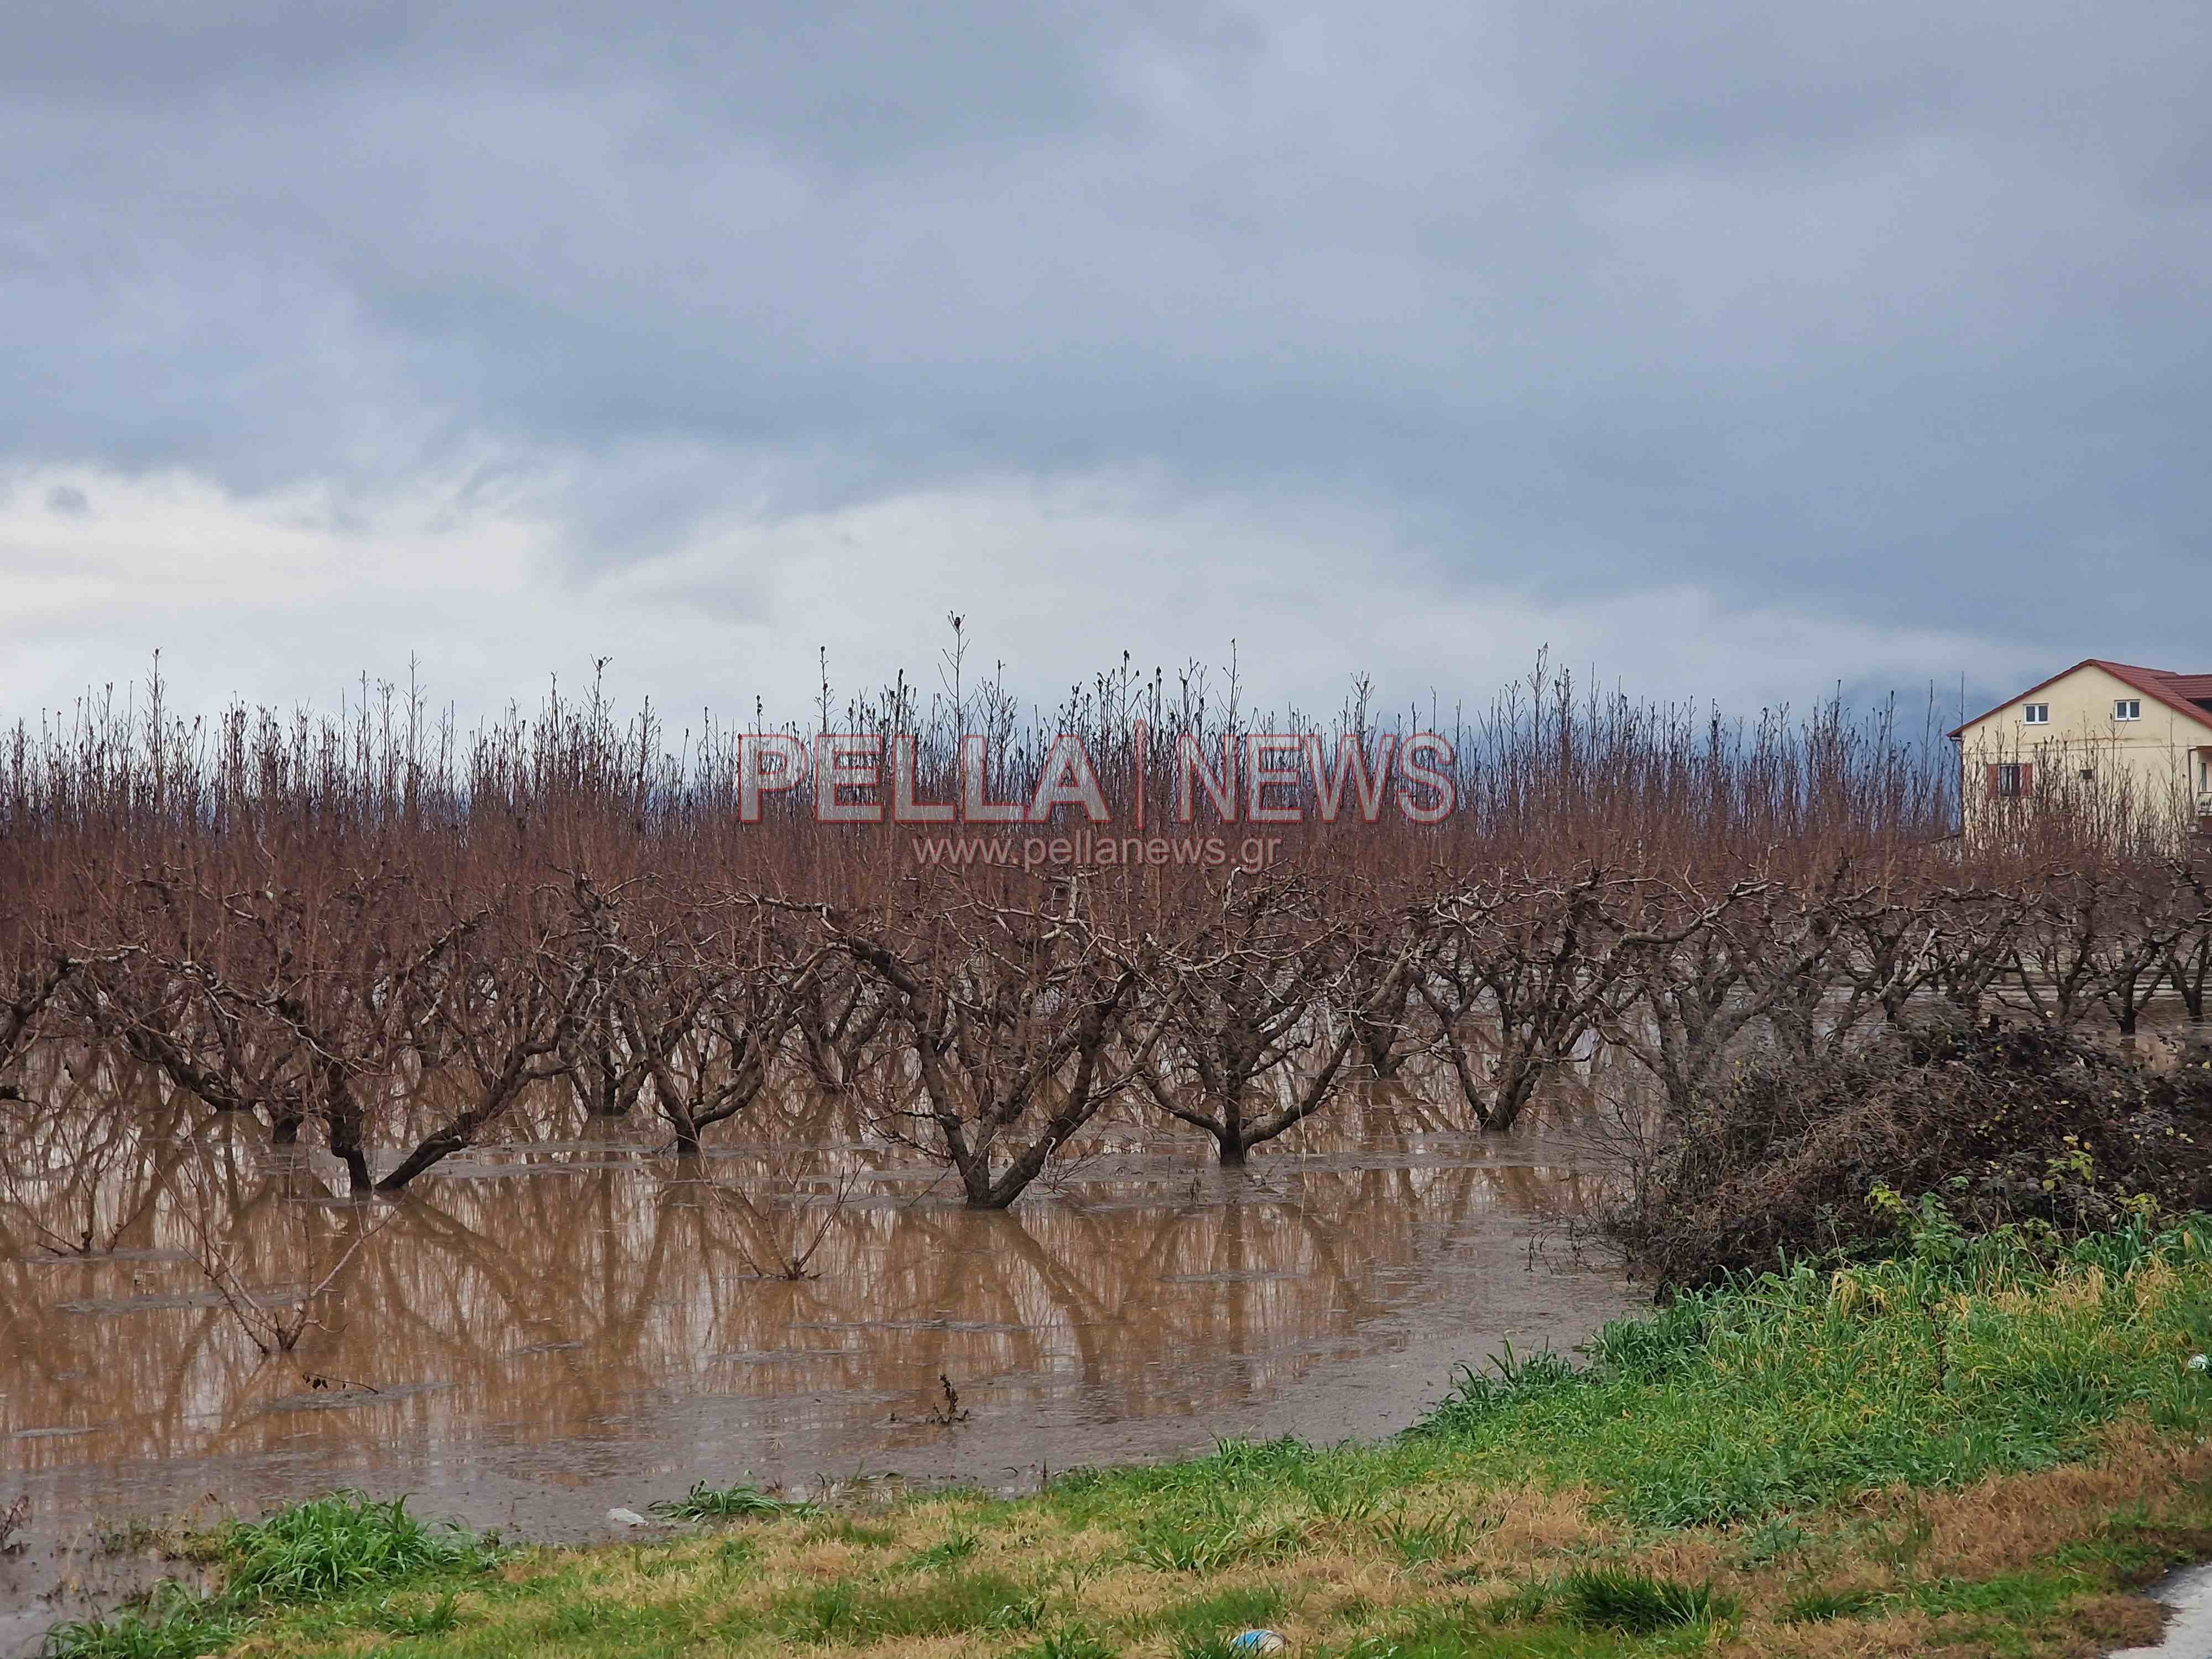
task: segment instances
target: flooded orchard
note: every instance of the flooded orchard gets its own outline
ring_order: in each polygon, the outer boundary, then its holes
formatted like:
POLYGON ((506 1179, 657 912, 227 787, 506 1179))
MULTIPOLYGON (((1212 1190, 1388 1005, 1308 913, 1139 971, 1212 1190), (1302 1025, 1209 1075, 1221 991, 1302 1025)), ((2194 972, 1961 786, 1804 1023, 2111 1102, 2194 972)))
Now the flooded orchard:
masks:
MULTIPOLYGON (((1989 1047, 1999 1011, 2062 1037, 2109 1017, 2127 1041, 2166 990, 2201 1017, 2212 968, 2198 871, 2151 838, 2115 860, 2056 816, 1990 842, 1951 840, 1950 763, 1838 713, 1729 732, 1619 701, 1582 704, 1565 681, 1498 714, 1456 776, 1457 810, 1339 823, 1350 757, 1398 741, 1349 708, 1273 864, 1095 861, 1051 867, 917 856, 902 835, 814 821, 799 794, 765 812, 742 732, 670 751, 653 719, 617 726, 597 696, 467 733, 390 712, 324 723, 238 709, 216 730, 96 711, 0 757, 0 1353, 1 1506, 26 1497, 32 1519, 0 1574, 19 1637, 165 1568, 137 1518, 246 1512, 348 1485, 529 1538, 588 1539, 699 1482, 804 1488, 899 1478, 1021 1491, 1070 1466, 1174 1456, 1229 1435, 1336 1440, 1401 1429, 1492 1354, 1571 1347, 1639 1297, 1573 1243, 1626 1152, 1648 1192, 1653 1133, 1720 1121, 1753 1061, 1779 1105, 1828 1100, 1884 1148, 1883 1176, 1926 1192, 1964 1167, 1942 1142, 1857 1117, 1858 1095, 1800 1088, 1871 1064, 1913 1094, 1918 1004, 1989 1047)), ((1254 729, 1200 696, 1177 708, 1114 696, 1021 737, 1011 703, 989 716, 1012 744, 986 777, 957 696, 914 733, 904 689, 867 716, 930 801, 1041 799, 1073 744, 1132 822, 1178 789, 1206 834, 1246 822, 1231 795, 1200 811, 1171 756, 1230 756, 1254 729)), ((1784 1213, 1757 1166, 1714 1226, 1773 1254, 1755 1226, 1863 1208, 1863 1187, 1784 1213)), ((2112 1170, 2141 1141, 2081 1121, 2112 1170)), ((1729 1120, 1767 1149, 1776 1111, 1729 1120)))
POLYGON ((1570 1348, 1638 1296, 1576 1249, 1570 1226, 1593 1194, 1590 1150, 1571 1129, 1484 1135, 1448 1130, 1373 1088, 1236 1169, 1222 1169, 1188 1138, 1131 1121, 1076 1144, 1012 1210, 969 1209, 943 1170, 817 1100, 793 1105, 772 1145, 730 1142, 697 1160, 669 1157, 640 1123, 611 1121, 584 1138, 489 1144, 447 1160, 396 1201, 349 1201, 342 1166, 236 1114, 111 1115, 58 1177, 8 1206, 1 1433, 9 1480, 33 1504, 30 1548, 0 1565, 10 1644, 157 1571, 131 1519, 253 1510, 347 1484, 414 1495, 420 1509, 547 1540, 606 1535, 611 1507, 641 1510, 701 1480, 816 1488, 859 1478, 954 1480, 995 1490, 1032 1488, 1048 1470, 1200 1450, 1218 1437, 1295 1434, 1325 1442, 1401 1429, 1449 1388, 1453 1370, 1506 1349, 1570 1348))

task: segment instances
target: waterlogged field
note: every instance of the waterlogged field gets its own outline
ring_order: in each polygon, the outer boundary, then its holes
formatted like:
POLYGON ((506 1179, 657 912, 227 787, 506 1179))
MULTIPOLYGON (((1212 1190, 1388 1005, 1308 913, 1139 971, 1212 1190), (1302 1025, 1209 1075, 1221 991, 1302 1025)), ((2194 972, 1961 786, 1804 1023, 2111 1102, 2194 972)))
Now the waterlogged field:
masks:
POLYGON ((204 1598, 179 1594, 142 1617, 61 1632, 64 1655, 386 1652, 434 1656, 885 1653, 1068 1659, 1120 1655, 1214 1659, 1239 1629, 1271 1626, 1312 1659, 1705 1652, 1730 1655, 2092 1654, 2155 1637, 2159 1612, 2130 1591, 2212 1546, 2212 1380, 2189 1363, 2212 1339, 2212 1233, 2131 1229, 2054 1253, 2010 1232, 1972 1244, 1927 1216, 1908 1255, 1895 1262, 1747 1282, 1604 1330, 1580 1369, 1545 1358, 1492 1368, 1410 1432, 1368 1446, 1234 1440, 1195 1460, 1139 1469, 1064 1473, 1024 1498, 955 1491, 830 1510, 739 1490, 696 1491, 639 1541, 593 1550, 499 1552, 482 1540, 422 1528, 406 1511, 340 1498, 200 1541, 228 1571, 224 1589, 204 1598))
POLYGON ((172 1138, 75 1160, 97 1193, 58 1189, 13 1211, 0 1292, 8 1382, 0 1406, 0 1507, 20 1491, 33 1502, 29 1550, 0 1564, 11 1643, 173 1568, 149 1549, 143 1520, 242 1515, 350 1485, 532 1540, 606 1539, 608 1510, 677 1498, 697 1481, 805 1490, 896 1476, 1033 1492, 1051 1471, 1200 1451, 1222 1435, 1382 1436, 1406 1426, 1449 1389, 1455 1366, 1504 1350, 1569 1349, 1639 1293, 1577 1255, 1564 1224, 1593 1194, 1572 1135, 1486 1137, 1438 1131, 1376 1093, 1237 1171, 1222 1171, 1188 1139, 1132 1125, 1108 1128, 1010 1212, 966 1210, 940 1170, 819 1118, 811 1143, 727 1147, 685 1166, 621 1123, 592 1139, 492 1146, 447 1161, 398 1203, 349 1204, 336 1164, 233 1118, 201 1127, 187 1159, 172 1138), (87 1256, 59 1251, 82 1214, 113 1245, 87 1256), (279 1320, 300 1332, 292 1351, 259 1352, 279 1320), (794 1251, 806 1255, 800 1278, 777 1276, 794 1251))

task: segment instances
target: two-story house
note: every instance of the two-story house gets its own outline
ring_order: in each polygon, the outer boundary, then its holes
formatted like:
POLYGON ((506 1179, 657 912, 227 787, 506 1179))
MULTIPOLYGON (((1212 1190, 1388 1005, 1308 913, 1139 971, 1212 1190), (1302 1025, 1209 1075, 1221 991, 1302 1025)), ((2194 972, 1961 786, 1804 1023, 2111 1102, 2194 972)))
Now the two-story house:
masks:
POLYGON ((2140 811, 2170 817, 2178 826, 2212 834, 2212 673, 2184 673, 2091 659, 2057 673, 1952 732, 1960 750, 1962 805, 1969 831, 1990 803, 2029 797, 2060 783, 2105 784, 2124 789, 2140 811))

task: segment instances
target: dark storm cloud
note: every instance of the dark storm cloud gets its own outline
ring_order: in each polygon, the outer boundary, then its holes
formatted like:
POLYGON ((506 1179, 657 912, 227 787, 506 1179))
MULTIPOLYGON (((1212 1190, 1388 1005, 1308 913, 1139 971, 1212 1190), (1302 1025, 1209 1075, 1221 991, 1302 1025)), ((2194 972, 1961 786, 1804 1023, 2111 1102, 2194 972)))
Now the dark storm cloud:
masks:
POLYGON ((28 5, 0 12, 0 88, 11 141, 0 155, 0 448, 9 461, 188 467, 241 489, 392 483, 481 451, 495 470, 566 458, 551 502, 575 569, 607 568, 667 550, 732 510, 770 517, 965 480, 1142 470, 1197 493, 1334 492, 1413 530, 1390 554, 1442 586, 1560 601, 1662 583, 1879 626, 1934 628, 1995 641, 2025 664, 2098 651, 2212 665, 2195 608, 2171 602, 2203 580, 2212 496, 2199 452, 2212 392, 2201 277, 2212 247, 2212 143, 2197 108, 2212 57, 2195 7, 1526 3, 1481 8, 571 6, 28 5))

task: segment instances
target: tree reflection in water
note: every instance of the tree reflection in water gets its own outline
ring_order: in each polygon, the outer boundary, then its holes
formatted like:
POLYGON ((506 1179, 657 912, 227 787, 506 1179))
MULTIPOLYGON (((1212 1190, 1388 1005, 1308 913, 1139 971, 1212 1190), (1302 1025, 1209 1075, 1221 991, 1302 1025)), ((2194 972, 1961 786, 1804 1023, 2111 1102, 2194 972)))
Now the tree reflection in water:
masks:
POLYGON ((688 1446, 717 1468, 801 1443, 825 1466, 893 1463, 951 1435, 985 1437, 1015 1425, 1052 1461, 1054 1433, 1074 1425, 1167 1421, 1224 1433, 1310 1371, 1440 1332, 1463 1334, 1469 1361, 1555 1316, 1577 1334, 1625 1300, 1617 1285, 1528 1272, 1522 1245, 1532 1226, 1573 1205, 1587 1188, 1543 1143, 1443 1133, 1426 1121, 1419 1089, 1371 1084, 1362 1108, 1226 1172, 1136 1119, 1102 1123, 1060 1178, 1010 1212, 975 1211, 908 1152, 864 1139, 845 1100, 779 1104, 774 1145, 726 1146, 697 1160, 665 1157, 626 1123, 593 1123, 580 1139, 524 1141, 455 1158, 395 1201, 351 1201, 343 1167, 323 1152, 277 1144, 250 1117, 177 1110, 48 1114, 40 1179, 14 1181, 0 1209, 0 1333, 11 1374, 0 1418, 15 1468, 98 1486, 151 1467, 281 1468, 302 1490, 453 1454, 493 1464, 533 1447, 688 1446), (213 1247, 271 1305, 311 1315, 293 1352, 265 1354, 195 1260, 213 1247), (945 1375, 976 1415, 954 1431, 920 1421, 945 1375), (776 1276, 795 1239, 812 1246, 805 1277, 776 1276), (63 1249, 89 1225, 93 1254, 63 1249))

